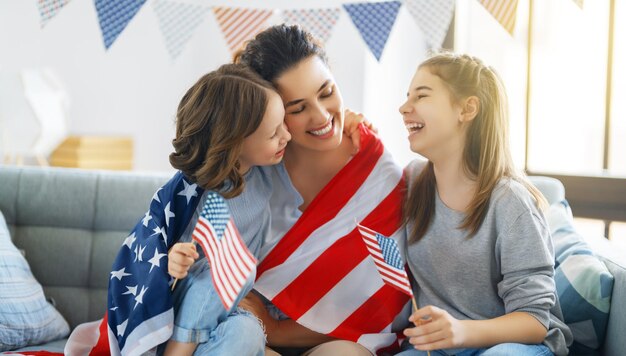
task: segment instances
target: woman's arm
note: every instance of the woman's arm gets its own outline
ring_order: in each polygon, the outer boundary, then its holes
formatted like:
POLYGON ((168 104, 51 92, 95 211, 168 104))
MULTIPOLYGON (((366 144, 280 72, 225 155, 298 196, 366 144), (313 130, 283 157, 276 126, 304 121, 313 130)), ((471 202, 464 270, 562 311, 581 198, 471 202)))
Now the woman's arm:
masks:
POLYGON ((318 333, 303 326, 292 319, 280 320, 276 320, 272 318, 274 320, 270 324, 266 324, 267 342, 269 346, 288 347, 309 347, 316 346, 322 343, 334 340, 334 338, 324 334, 318 333))
POLYGON ((315 346, 328 341, 335 340, 331 337, 311 330, 305 327, 291 319, 281 320, 276 320, 271 316, 262 300, 255 293, 250 293, 240 302, 239 306, 253 313, 264 325, 267 336, 267 342, 269 346, 288 347, 308 347, 315 346))
POLYGON ((409 342, 414 345, 417 350, 432 350, 450 348, 477 348, 488 347, 502 343, 512 343, 535 344, 542 343, 548 330, 534 317, 526 312, 513 312, 490 320, 459 320, 453 317, 446 311, 433 306, 427 306, 416 311, 409 319, 413 322, 426 319, 420 326, 405 329, 404 334, 409 338, 409 342))

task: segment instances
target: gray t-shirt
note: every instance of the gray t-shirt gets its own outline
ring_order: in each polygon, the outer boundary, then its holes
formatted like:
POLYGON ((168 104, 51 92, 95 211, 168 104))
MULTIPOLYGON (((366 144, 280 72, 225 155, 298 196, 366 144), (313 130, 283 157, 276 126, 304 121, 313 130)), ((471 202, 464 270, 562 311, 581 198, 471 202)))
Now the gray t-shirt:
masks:
MULTIPOLYGON (((429 229, 420 241, 407 245, 405 250, 409 267, 417 285, 414 289, 418 306, 434 305, 445 310, 459 320, 479 320, 492 319, 513 312, 525 312, 531 314, 549 330, 544 342, 556 355, 567 354, 567 345, 571 343, 572 337, 570 330, 562 321, 562 315, 558 301, 554 278, 554 253, 552 239, 542 212, 537 209, 530 193, 521 183, 504 177, 493 191, 485 218, 478 232, 469 239, 466 230, 458 229, 464 218, 463 213, 448 208, 436 193, 435 212, 429 229)), ((407 166, 407 174, 412 182, 421 171, 427 162, 417 159, 407 166)), ((407 235, 413 226, 411 222, 407 227, 407 235)), ((454 353, 460 350, 448 350, 454 353)))

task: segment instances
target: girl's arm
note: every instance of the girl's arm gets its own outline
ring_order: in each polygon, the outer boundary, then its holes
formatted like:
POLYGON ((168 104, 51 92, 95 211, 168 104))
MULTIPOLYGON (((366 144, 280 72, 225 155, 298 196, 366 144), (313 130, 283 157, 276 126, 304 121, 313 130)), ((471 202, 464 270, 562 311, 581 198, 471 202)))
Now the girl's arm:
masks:
POLYGON ((416 311, 409 319, 413 322, 423 320, 420 326, 405 329, 404 334, 409 338, 409 342, 419 350, 432 350, 450 348, 479 348, 488 347, 502 343, 539 344, 544 340, 547 330, 536 318, 525 312, 513 312, 493 319, 483 320, 459 320, 453 317, 446 311, 433 306, 427 306, 416 311))
POLYGON ((269 346, 287 347, 307 347, 316 346, 325 342, 334 340, 332 337, 312 331, 291 319, 281 320, 276 320, 271 316, 262 300, 255 293, 250 293, 240 302, 239 306, 253 313, 263 323, 267 337, 267 342, 269 346))

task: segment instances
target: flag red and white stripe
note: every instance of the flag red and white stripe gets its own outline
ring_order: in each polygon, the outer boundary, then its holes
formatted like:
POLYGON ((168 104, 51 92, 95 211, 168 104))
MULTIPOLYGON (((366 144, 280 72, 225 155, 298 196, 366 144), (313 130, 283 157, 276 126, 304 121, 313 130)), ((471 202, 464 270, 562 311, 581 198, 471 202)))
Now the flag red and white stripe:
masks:
MULTIPOLYGON (((406 270, 403 267, 399 268, 386 261, 383 250, 377 237, 378 233, 362 225, 358 224, 357 227, 360 232, 368 250, 373 259, 383 281, 394 287, 411 297, 413 297, 412 291, 406 270)), ((388 238, 383 236, 382 238, 388 238)))
POLYGON ((256 259, 248 249, 239 234, 231 218, 227 223, 222 237, 219 238, 211 222, 203 216, 200 216, 193 232, 192 238, 200 244, 211 267, 211 272, 215 287, 226 310, 230 310, 250 275, 256 266, 256 259))
POLYGON ((409 300, 408 296, 383 282, 354 224, 355 220, 397 240, 403 239, 404 230, 401 226, 401 206, 405 185, 401 170, 386 151, 378 138, 366 128, 361 127, 361 150, 331 181, 309 205, 297 222, 280 240, 258 266, 255 288, 291 318, 312 330, 338 338, 358 342, 374 352, 395 343, 397 339, 392 323, 409 300))
POLYGON ((213 10, 218 24, 224 35, 226 41, 231 53, 235 53, 242 46, 243 42, 252 38, 267 26, 267 21, 273 13, 273 10, 263 9, 235 8, 225 7, 215 7, 213 10))

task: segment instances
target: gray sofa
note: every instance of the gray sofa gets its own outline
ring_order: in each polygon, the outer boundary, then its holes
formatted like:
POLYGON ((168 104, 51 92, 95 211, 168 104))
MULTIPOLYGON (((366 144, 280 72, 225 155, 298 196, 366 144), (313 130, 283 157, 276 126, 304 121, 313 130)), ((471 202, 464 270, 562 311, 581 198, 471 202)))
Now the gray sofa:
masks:
MULTIPOLYGON (((103 316, 106 306, 106 293, 112 261, 127 234, 145 212, 155 191, 169 179, 169 175, 128 173, 51 168, 37 168, 0 166, 0 208, 6 219, 14 242, 18 248, 23 249, 34 275, 43 286, 45 294, 54 299, 57 308, 73 328, 80 323, 96 320, 103 316)), ((623 333, 626 328, 626 256, 617 255, 609 242, 600 240, 593 247, 602 257, 608 268, 615 277, 608 333, 602 349, 604 355, 626 355, 626 338, 623 333)), ((563 187, 558 181, 539 177, 534 179, 535 184, 542 190, 550 202, 561 201, 564 196, 563 187)), ((62 352, 65 339, 26 349, 62 352)))

